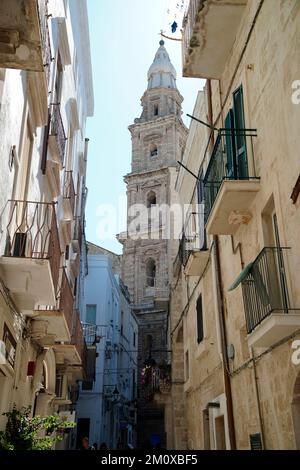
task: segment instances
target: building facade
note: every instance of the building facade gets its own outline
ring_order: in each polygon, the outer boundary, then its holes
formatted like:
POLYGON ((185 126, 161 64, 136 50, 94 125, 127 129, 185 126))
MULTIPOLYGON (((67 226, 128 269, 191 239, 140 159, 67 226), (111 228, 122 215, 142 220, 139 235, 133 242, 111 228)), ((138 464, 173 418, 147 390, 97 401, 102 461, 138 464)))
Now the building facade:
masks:
POLYGON ((104 442, 110 449, 125 448, 136 445, 136 410, 137 344, 138 338, 137 321, 131 309, 128 293, 120 278, 120 265, 121 257, 98 246, 88 243, 88 273, 85 278, 84 293, 80 310, 83 322, 85 339, 88 345, 95 344, 97 353, 95 378, 82 382, 77 407, 77 448, 80 448, 82 437, 89 437, 90 443, 96 443, 98 447, 104 442))
POLYGON ((153 399, 157 386, 153 384, 154 367, 165 371, 169 364, 169 347, 167 335, 169 316, 169 289, 172 276, 172 259, 174 255, 174 243, 167 234, 169 227, 165 209, 178 201, 174 190, 178 164, 177 160, 181 159, 187 132, 181 118, 181 106, 183 99, 176 86, 176 72, 170 60, 162 40, 148 73, 148 87, 141 100, 143 110, 141 115, 129 128, 132 140, 132 164, 131 171, 126 177, 128 205, 127 232, 118 236, 123 245, 122 278, 129 291, 139 325, 139 369, 138 378, 139 390, 138 425, 139 445, 166 445, 165 424, 170 418, 170 408, 167 397, 160 396, 157 401, 153 399))
POLYGON ((295 274, 299 268, 300 255, 297 235, 299 228, 299 164, 296 149, 299 139, 300 106, 295 98, 295 80, 299 80, 300 68, 295 56, 300 44, 300 6, 298 1, 281 2, 276 0, 216 2, 208 0, 191 0, 183 26, 183 76, 207 79, 206 87, 198 97, 193 115, 211 127, 192 121, 182 162, 194 175, 181 168, 176 184, 181 204, 191 204, 192 208, 184 226, 174 270, 170 312, 171 320, 170 334, 172 343, 172 399, 175 419, 168 432, 173 439, 173 448, 204 449, 299 449, 299 398, 300 368, 298 355, 300 324, 300 293, 295 274))
POLYGON ((0 308, 1 369, 0 380, 0 428, 5 428, 5 418, 1 415, 15 407, 31 406, 32 414, 42 416, 58 412, 71 413, 76 397, 77 381, 84 377, 87 351, 82 332, 77 302, 82 242, 84 238, 85 177, 88 145, 85 132, 87 118, 93 115, 93 88, 91 68, 87 7, 85 1, 40 1, 2 1, 0 8, 1 47, 0 52, 0 152, 1 156, 0 199, 1 212, 0 263, 0 281, 1 285, 0 308))

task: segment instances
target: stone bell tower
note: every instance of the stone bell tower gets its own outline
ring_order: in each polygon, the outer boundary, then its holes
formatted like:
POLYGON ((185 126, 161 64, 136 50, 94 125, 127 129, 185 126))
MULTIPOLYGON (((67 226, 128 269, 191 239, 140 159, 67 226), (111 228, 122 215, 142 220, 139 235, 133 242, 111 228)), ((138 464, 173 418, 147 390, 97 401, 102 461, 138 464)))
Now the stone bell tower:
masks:
POLYGON ((164 403, 157 404, 155 393, 141 383, 140 378, 145 364, 151 363, 156 365, 167 364, 169 359, 167 334, 168 328, 168 312, 169 288, 172 277, 172 267, 178 246, 164 229, 165 220, 157 209, 161 206, 170 206, 178 201, 175 189, 178 165, 177 161, 181 159, 188 131, 181 120, 182 111, 181 107, 183 99, 176 86, 176 71, 171 62, 163 41, 160 41, 154 60, 148 72, 148 87, 141 99, 142 113, 129 128, 132 139, 132 159, 131 172, 126 175, 128 209, 127 220, 127 233, 119 235, 119 240, 123 245, 123 260, 122 275, 124 283, 128 286, 134 311, 139 320, 139 336, 138 419, 138 431, 139 445, 143 445, 147 441, 161 440, 161 445, 166 446, 164 435, 165 422, 168 418, 164 403), (137 217, 142 210, 144 206, 142 219, 137 217))

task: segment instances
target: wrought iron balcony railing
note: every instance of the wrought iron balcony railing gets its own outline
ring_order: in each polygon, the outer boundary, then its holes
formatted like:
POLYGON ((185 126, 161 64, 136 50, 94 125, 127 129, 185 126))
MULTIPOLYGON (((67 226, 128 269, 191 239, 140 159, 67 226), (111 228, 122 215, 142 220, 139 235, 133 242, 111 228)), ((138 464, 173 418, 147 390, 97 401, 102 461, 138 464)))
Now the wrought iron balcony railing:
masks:
POLYGON ((285 258, 289 248, 277 247, 265 247, 249 267, 245 276, 242 281, 242 289, 245 309, 247 332, 250 333, 266 318, 273 313, 280 313, 287 314, 292 310, 296 310, 290 306, 289 296, 285 268, 285 258))
POLYGON ((56 218, 55 205, 51 203, 36 202, 16 200, 13 200, 8 202, 8 220, 6 228, 6 243, 4 257, 13 257, 37 259, 48 259, 50 264, 54 288, 56 289, 58 285, 61 252, 56 218))
POLYGON ((75 196, 76 198, 73 176, 73 172, 71 171, 65 171, 64 178, 63 193, 63 197, 64 199, 68 199, 71 207, 72 214, 74 214, 75 206, 75 196))
POLYGON ((60 104, 53 104, 51 113, 50 122, 50 131, 49 135, 55 137, 55 139, 61 165, 63 165, 67 138, 66 139, 66 134, 64 128, 60 110, 60 104))
POLYGON ((252 138, 257 136, 257 131, 254 129, 220 129, 212 153, 206 172, 204 179, 205 223, 208 219, 222 184, 224 180, 259 180, 255 175, 251 176, 249 173, 246 152, 242 158, 231 154, 226 145, 229 139, 231 141, 237 136, 244 139, 249 136, 252 144, 252 138))
POLYGON ((82 323, 82 326, 84 338, 87 345, 88 346, 92 346, 98 344, 105 335, 105 327, 106 326, 87 323, 82 323))
POLYGON ((182 234, 179 247, 179 259, 183 266, 186 266, 188 260, 191 253, 197 251, 203 251, 207 250, 206 235, 204 225, 204 204, 199 204, 198 212, 190 212, 187 217, 186 222, 182 234))

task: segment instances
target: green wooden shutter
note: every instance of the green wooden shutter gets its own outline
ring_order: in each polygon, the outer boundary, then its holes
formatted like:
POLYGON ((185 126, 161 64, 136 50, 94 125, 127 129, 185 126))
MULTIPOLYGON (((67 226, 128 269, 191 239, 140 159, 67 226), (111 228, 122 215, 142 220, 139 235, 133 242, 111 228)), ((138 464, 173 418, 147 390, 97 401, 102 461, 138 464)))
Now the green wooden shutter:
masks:
POLYGON ((234 127, 234 118, 233 111, 231 108, 226 116, 225 123, 226 134, 225 138, 226 150, 226 154, 227 164, 226 162, 227 177, 230 179, 236 179, 237 177, 236 157, 235 152, 235 145, 234 134, 232 131, 234 127))
MULTIPOLYGON (((247 160, 246 141, 246 137, 240 131, 235 134, 235 139, 236 153, 238 178, 243 179, 248 178, 248 165, 247 160)), ((243 89, 241 85, 233 94, 233 99, 234 107, 233 105, 234 121, 234 125, 235 129, 241 130, 245 129, 244 109, 243 98, 243 89)))
POLYGON ((91 324, 96 324, 96 314, 97 306, 95 305, 88 305, 90 304, 86 305, 86 323, 91 324))
POLYGON ((199 232, 198 237, 199 235, 199 249, 202 250, 206 250, 207 248, 206 238, 205 223, 205 207, 204 196, 205 198, 204 191, 204 177, 203 172, 202 170, 197 181, 197 191, 198 213, 198 222, 199 226, 198 228, 199 232))

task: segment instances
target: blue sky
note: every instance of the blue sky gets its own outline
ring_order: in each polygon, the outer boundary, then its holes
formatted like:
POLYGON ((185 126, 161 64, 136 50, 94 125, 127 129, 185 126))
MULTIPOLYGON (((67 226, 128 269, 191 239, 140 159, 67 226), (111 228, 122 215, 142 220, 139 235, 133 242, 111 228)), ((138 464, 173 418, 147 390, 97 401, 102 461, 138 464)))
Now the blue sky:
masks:
MULTIPOLYGON (((128 126, 141 114, 140 99, 147 86, 147 72, 154 58, 160 38, 160 30, 164 30, 169 34, 169 22, 176 13, 177 0, 88 0, 95 101, 95 116, 88 121, 87 135, 90 139, 88 162, 87 185, 89 190, 86 215, 87 223, 86 231, 88 240, 120 254, 122 248, 115 238, 115 234, 126 229, 126 188, 122 177, 130 171, 131 155, 131 141, 128 126), (105 224, 98 207, 104 204, 112 205, 118 212, 118 221, 109 223, 111 236, 103 238, 100 231, 105 224), (169 9, 171 14, 166 14, 169 9)), ((184 98, 183 110, 185 123, 189 126, 189 120, 184 114, 192 113, 198 90, 203 87, 203 80, 181 77, 181 43, 165 39, 165 44, 173 64, 177 71, 177 85, 184 98)))

